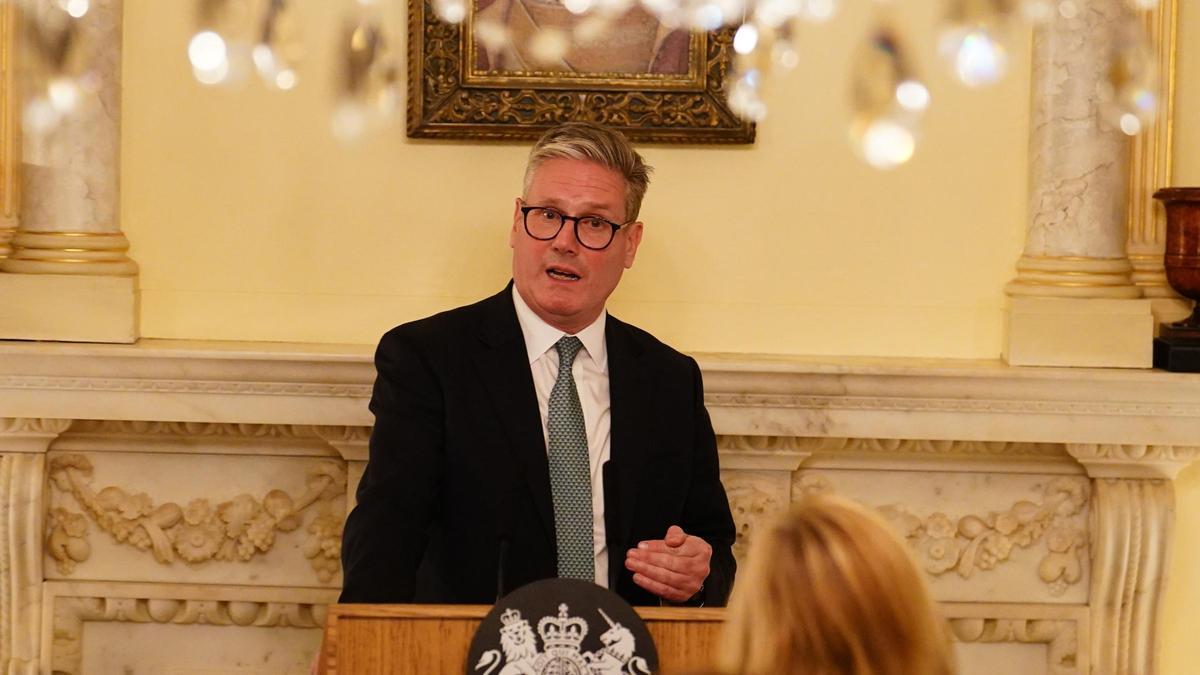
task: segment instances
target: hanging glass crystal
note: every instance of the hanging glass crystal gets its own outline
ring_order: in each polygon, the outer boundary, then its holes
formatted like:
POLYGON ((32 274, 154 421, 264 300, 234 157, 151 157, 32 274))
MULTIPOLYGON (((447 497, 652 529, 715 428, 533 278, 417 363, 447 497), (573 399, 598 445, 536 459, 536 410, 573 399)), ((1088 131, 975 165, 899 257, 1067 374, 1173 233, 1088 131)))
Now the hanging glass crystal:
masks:
POLYGON ((1100 86, 1100 95, 1105 116, 1126 135, 1136 135, 1147 129, 1154 121, 1158 108, 1157 81, 1150 41, 1140 23, 1132 20, 1122 25, 1113 43, 1113 53, 1107 78, 1100 86))
POLYGON ((754 24, 748 23, 740 26, 736 32, 733 41, 733 47, 735 52, 739 54, 746 55, 754 51, 758 44, 759 34, 757 27, 754 24))
POLYGON ((389 43, 385 38, 383 20, 373 3, 365 3, 359 0, 357 9, 346 22, 341 43, 342 64, 340 82, 341 93, 333 111, 331 127, 335 137, 346 142, 357 140, 372 126, 388 119, 394 114, 399 98, 400 71, 396 58, 391 54, 389 43))
POLYGON ((1053 20, 1058 11, 1058 3, 1054 0, 1020 0, 1018 7, 1020 15, 1026 21, 1033 24, 1042 24, 1053 20))
POLYGON ((250 59, 248 8, 244 0, 199 0, 197 7, 197 30, 188 43, 187 53, 196 80, 205 85, 227 85, 243 81, 248 72, 250 59))
POLYGON ((91 4, 89 0, 57 0, 57 5, 71 17, 77 19, 82 18, 90 9, 91 4))
POLYGON ((911 70, 895 33, 887 27, 874 30, 859 50, 853 66, 851 96, 854 115, 848 130, 852 146, 867 163, 878 169, 890 169, 902 165, 911 159, 915 151, 920 120, 929 103, 929 91, 911 70))
POLYGON ((85 91, 95 91, 96 75, 91 70, 91 52, 83 24, 88 8, 87 4, 63 2, 44 6, 30 12, 29 50, 36 63, 37 81, 39 86, 31 88, 23 110, 23 123, 32 134, 42 134, 52 131, 66 115, 73 113, 79 106, 85 91))
MULTIPOLYGON (((747 7, 746 0, 640 0, 641 5, 658 19, 667 28, 686 27, 696 30, 713 31, 725 25, 730 25, 742 19, 745 15, 747 7)), ((800 0, 766 0, 770 2, 797 2, 800 0)), ((603 4, 611 4, 615 0, 607 0, 603 4)))
POLYGON ((826 22, 832 18, 836 12, 837 7, 835 0, 803 0, 798 17, 813 23, 822 23, 826 22))
POLYGON ((545 65, 560 64, 570 48, 570 39, 564 31, 554 28, 540 28, 533 36, 530 42, 530 55, 538 62, 545 65))
POLYGON ((466 18, 467 10, 467 5, 465 0, 434 0, 433 5, 435 13, 442 21, 456 24, 460 23, 466 18))
POLYGON ((576 23, 572 31, 572 35, 575 41, 583 45, 590 45, 599 43, 612 28, 614 21, 604 10, 595 10, 588 14, 576 23))
POLYGON ((774 39, 770 47, 771 63, 786 71, 794 70, 799 64, 800 60, 799 54, 793 39, 793 22, 788 22, 779 27, 775 32, 774 39))
POLYGON ((755 122, 760 122, 766 117, 767 107, 761 96, 762 76, 762 71, 756 67, 746 65, 744 70, 735 70, 733 74, 732 83, 729 88, 727 99, 731 111, 746 121, 755 122))
POLYGON ((1004 42, 1005 33, 1012 19, 1012 4, 1006 0, 953 0, 944 25, 939 34, 938 43, 939 54, 950 64, 954 76, 961 82, 970 87, 978 87, 992 84, 1000 80, 1007 71, 1008 61, 1008 50, 1004 42))
POLYGON ((257 44, 252 48, 252 58, 259 75, 268 87, 281 90, 290 90, 298 84, 298 76, 296 66, 302 55, 302 43, 294 3, 284 0, 269 0, 260 25, 257 44))
POLYGON ((758 0, 754 4, 752 15, 755 23, 766 29, 775 29, 783 25, 800 14, 804 5, 802 0, 758 0))

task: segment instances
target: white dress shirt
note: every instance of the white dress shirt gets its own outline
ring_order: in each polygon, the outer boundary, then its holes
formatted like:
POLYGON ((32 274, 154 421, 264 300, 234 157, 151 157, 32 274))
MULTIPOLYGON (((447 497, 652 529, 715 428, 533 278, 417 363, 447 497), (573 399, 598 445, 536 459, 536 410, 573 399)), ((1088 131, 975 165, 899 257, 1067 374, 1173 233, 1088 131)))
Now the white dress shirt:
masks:
MULTIPOLYGON (((581 405, 587 437, 592 494, 595 583, 608 588, 608 556, 604 515, 603 466, 610 458, 610 395, 605 334, 607 311, 603 310, 594 322, 576 334, 583 346, 573 362, 572 371, 581 405)), ((566 333, 547 324, 530 309, 514 286, 512 294, 517 316, 523 334, 537 396, 544 440, 548 449, 548 430, 547 425, 548 401, 558 374, 559 358, 555 345, 566 333)))

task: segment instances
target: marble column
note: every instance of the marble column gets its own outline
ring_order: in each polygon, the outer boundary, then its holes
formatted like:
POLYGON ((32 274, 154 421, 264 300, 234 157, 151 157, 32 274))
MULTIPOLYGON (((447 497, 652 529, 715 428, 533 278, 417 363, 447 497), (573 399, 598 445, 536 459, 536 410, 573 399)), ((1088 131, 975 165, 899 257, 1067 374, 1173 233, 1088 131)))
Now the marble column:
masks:
POLYGON ((76 58, 86 64, 89 86, 80 86, 77 104, 50 129, 15 135, 21 147, 19 211, 18 226, 11 240, 11 251, 0 260, 0 338, 129 343, 138 340, 138 265, 126 255, 130 244, 121 231, 118 210, 121 35, 121 0, 92 0, 85 16, 68 21, 55 0, 27 0, 20 5, 22 23, 54 18, 76 32, 71 43, 82 52, 63 58, 52 53, 58 39, 52 32, 46 41, 23 40, 24 32, 12 40, 22 43, 9 50, 19 56, 21 93, 26 98, 45 91, 50 71, 70 70, 76 58))
POLYGON ((1096 298, 1139 298, 1142 294, 1131 279, 1132 268, 1126 253, 1125 217, 1128 191, 1129 140, 1102 115, 1098 87, 1105 82, 1117 29, 1131 17, 1124 10, 1122 0, 1090 0, 1072 19, 1058 17, 1035 32, 1034 45, 1030 152, 1031 184, 1028 226, 1024 253, 1017 264, 1018 276, 1007 286, 1009 295, 1096 298))
POLYGON ((1127 367, 1150 367, 1154 321, 1150 303, 1132 277, 1133 267, 1127 253, 1127 218, 1130 189, 1130 141, 1106 116, 1100 90, 1105 85, 1120 30, 1135 19, 1122 0, 1089 0, 1070 16, 1059 16, 1035 31, 1034 41, 1030 130, 1030 200, 1024 253, 1016 263, 1017 275, 1007 286, 1009 316, 1006 360, 1012 365, 1127 367))
POLYGON ((12 253, 11 243, 17 224, 18 196, 17 170, 19 155, 17 112, 15 53, 16 5, 11 2, 0 2, 0 261, 12 253))
MULTIPOLYGON (((77 109, 65 115, 56 127, 43 135, 28 135, 24 138, 20 224, 13 241, 13 253, 0 263, 0 271, 12 273, 135 276, 138 267, 126 254, 130 243, 121 232, 118 214, 121 32, 121 0, 94 0, 88 13, 78 21, 81 39, 99 87, 93 93, 82 87, 77 109)), ((41 0, 43 12, 52 2, 41 0)))

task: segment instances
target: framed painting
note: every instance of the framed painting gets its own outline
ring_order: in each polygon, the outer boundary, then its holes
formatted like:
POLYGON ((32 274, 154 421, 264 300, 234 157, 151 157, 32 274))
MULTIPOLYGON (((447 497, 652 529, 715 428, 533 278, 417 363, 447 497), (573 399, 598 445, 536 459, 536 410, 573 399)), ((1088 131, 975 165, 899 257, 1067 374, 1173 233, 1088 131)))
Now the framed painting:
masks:
POLYGON ((733 28, 708 33, 666 28, 635 1, 626 12, 584 40, 589 19, 570 13, 561 0, 468 0, 467 18, 459 25, 440 21, 430 0, 409 0, 408 83, 407 129, 409 137, 488 140, 532 140, 559 122, 590 119, 622 130, 635 142, 703 144, 746 144, 754 142, 755 126, 735 116, 725 101, 725 90, 734 54, 732 48, 733 28))

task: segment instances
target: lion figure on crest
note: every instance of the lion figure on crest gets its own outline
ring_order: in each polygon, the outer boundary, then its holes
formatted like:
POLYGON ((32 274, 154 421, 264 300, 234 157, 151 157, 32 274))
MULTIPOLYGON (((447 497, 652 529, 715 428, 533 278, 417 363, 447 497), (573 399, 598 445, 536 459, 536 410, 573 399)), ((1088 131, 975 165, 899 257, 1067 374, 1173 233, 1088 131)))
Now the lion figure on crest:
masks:
MULTIPOLYGON (((502 616, 503 625, 500 631, 500 644, 504 654, 504 666, 497 675, 538 675, 533 666, 534 661, 538 655, 536 637, 528 621, 522 618, 517 610, 509 609, 502 616)), ((474 667, 477 671, 486 668, 484 675, 490 675, 500 662, 500 650, 491 649, 482 654, 479 663, 474 667)))

